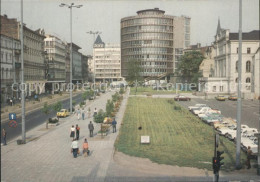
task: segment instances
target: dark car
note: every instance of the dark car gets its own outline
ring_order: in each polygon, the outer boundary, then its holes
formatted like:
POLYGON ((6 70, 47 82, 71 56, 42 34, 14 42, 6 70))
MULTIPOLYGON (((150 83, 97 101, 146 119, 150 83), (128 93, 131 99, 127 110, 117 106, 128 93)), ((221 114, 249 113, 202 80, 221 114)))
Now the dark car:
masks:
POLYGON ((191 98, 181 95, 179 95, 173 98, 175 99, 173 100, 178 101, 190 101, 191 99, 191 98))

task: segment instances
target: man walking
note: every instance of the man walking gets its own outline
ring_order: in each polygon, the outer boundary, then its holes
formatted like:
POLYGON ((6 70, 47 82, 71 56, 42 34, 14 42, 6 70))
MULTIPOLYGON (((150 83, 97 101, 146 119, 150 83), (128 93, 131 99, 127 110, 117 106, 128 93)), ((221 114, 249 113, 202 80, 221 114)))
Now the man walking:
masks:
POLYGON ((248 168, 246 169, 250 169, 251 167, 250 158, 251 160, 252 155, 252 151, 250 146, 248 146, 247 155, 247 162, 248 168))
POLYGON ((88 126, 90 134, 90 137, 94 137, 93 136, 94 125, 93 125, 91 120, 88 126))
POLYGON ((73 154, 74 158, 76 158, 79 150, 78 141, 75 139, 73 139, 73 141, 71 145, 71 149, 72 147, 71 151, 73 154))
POLYGON ((5 129, 2 129, 2 133, 3 141, 3 145, 7 145, 6 142, 6 137, 7 133, 6 133, 5 129))
POLYGON ((85 110, 82 110, 82 120, 84 120, 85 114, 85 110))
POLYGON ((79 128, 78 124, 76 124, 76 140, 79 140, 80 130, 80 126, 79 128))
POLYGON ((116 127, 117 121, 116 123, 115 117, 112 122, 113 132, 114 134, 116 131, 116 127))

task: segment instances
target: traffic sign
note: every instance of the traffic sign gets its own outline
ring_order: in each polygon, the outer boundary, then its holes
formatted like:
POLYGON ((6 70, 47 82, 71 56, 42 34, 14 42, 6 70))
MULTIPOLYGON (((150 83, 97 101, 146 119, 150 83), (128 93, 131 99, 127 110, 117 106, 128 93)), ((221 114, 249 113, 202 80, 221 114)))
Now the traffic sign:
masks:
POLYGON ((9 120, 16 120, 16 113, 9 113, 9 120))
POLYGON ((17 127, 17 122, 14 120, 12 120, 8 123, 9 127, 13 127, 13 128, 17 127))

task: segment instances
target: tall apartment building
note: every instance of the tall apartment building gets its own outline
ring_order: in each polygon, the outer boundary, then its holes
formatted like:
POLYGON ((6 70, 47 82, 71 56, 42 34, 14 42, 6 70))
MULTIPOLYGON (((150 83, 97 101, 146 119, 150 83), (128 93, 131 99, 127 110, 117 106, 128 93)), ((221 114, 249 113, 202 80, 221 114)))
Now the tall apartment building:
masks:
POLYGON ((179 17, 165 15, 165 11, 157 9, 151 9, 141 10, 137 12, 137 16, 132 16, 121 19, 121 57, 122 65, 121 63, 122 74, 123 78, 127 76, 127 66, 128 62, 134 59, 140 60, 143 68, 142 76, 147 77, 154 77, 162 75, 168 75, 174 73, 177 64, 176 62, 181 55, 183 55, 183 49, 189 46, 190 42, 190 18, 185 16, 179 17))
MULTIPOLYGON (((229 29, 222 29, 219 21, 218 25, 214 43, 213 44, 216 54, 214 58, 214 77, 205 77, 201 79, 201 82, 207 85, 202 87, 202 91, 204 91, 210 94, 233 94, 237 92, 238 76, 238 56, 239 38, 238 33, 231 33, 229 29)), ((241 71, 242 69, 241 80, 242 85, 241 89, 243 98, 248 98, 250 99, 259 97, 260 86, 260 82, 259 75, 260 74, 259 65, 260 34, 260 30, 256 30, 249 32, 244 32, 242 35, 242 64, 241 71)))
POLYGON ((88 59, 88 80, 89 82, 93 82, 94 76, 94 67, 93 56, 90 56, 89 54, 88 59))
POLYGON ((66 47, 66 43, 61 40, 57 37, 53 35, 46 35, 46 37, 44 40, 44 47, 46 55, 47 73, 47 78, 46 89, 54 94, 54 90, 58 88, 54 88, 55 84, 59 84, 59 88, 61 88, 61 84, 65 82, 66 78, 65 69, 66 47))
MULTIPOLYGON (((31 96, 33 94, 38 94, 42 92, 43 94, 46 90, 40 90, 41 86, 39 85, 44 85, 46 82, 45 75, 44 52, 44 38, 45 38, 44 34, 45 34, 44 30, 40 29, 39 29, 35 31, 28 28, 24 24, 23 28, 24 44, 24 80, 28 87, 29 87, 30 84, 30 89, 27 89, 26 94, 27 95, 31 96)), ((10 19, 5 15, 1 17, 1 34, 8 36, 15 39, 20 40, 20 23, 16 20, 18 19, 10 19)))
POLYGON ((14 97, 18 99, 20 96, 20 92, 16 92, 18 85, 21 81, 20 82, 21 76, 20 77, 21 69, 21 62, 20 58, 21 50, 20 41, 16 39, 4 35, 0 35, 1 39, 1 61, 0 59, 1 67, 1 98, 2 104, 4 104, 8 98, 12 98, 14 97), (13 86, 14 90, 12 90, 12 87, 13 83, 17 83, 13 86))
MULTIPOLYGON (((83 82, 82 77, 82 53, 78 52, 80 51, 78 50, 82 48, 80 47, 74 43, 72 43, 72 83, 81 83, 83 82)), ((70 47, 71 43, 68 43, 68 47, 70 51, 70 47)), ((69 66, 68 68, 70 68, 69 66)))
POLYGON ((110 82, 117 81, 121 80, 121 62, 120 45, 118 44, 105 44, 101 39, 99 35, 98 36, 94 44, 93 54, 94 56, 94 68, 95 80, 103 82, 110 81, 110 82))
POLYGON ((89 57, 85 55, 82 54, 82 79, 83 83, 88 82, 88 59, 89 57))

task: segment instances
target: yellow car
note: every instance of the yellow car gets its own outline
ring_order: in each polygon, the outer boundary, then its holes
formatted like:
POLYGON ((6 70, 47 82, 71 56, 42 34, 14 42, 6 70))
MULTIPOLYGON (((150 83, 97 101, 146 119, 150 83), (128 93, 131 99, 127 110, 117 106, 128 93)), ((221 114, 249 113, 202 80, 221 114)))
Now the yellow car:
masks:
POLYGON ((57 112, 57 117, 65 117, 69 116, 70 113, 69 112, 67 109, 61 109, 61 111, 57 112))
POLYGON ((235 101, 237 100, 237 96, 233 95, 231 95, 227 98, 230 100, 235 101))
POLYGON ((221 95, 218 95, 216 98, 216 100, 221 101, 225 101, 226 100, 225 96, 221 95))

